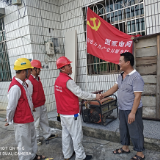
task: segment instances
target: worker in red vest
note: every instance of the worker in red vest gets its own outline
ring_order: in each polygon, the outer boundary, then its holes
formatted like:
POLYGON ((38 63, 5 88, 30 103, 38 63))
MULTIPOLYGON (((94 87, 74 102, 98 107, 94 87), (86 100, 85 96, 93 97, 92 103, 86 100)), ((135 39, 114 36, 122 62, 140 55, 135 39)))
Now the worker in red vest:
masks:
POLYGON ((18 146, 18 154, 19 160, 36 160, 45 158, 44 156, 40 155, 38 157, 37 153, 36 155, 37 151, 36 134, 34 126, 34 120, 32 111, 33 109, 33 104, 30 95, 28 91, 27 85, 25 81, 25 79, 29 77, 31 73, 31 68, 33 68, 29 60, 25 58, 19 58, 15 61, 14 65, 14 69, 16 72, 16 76, 13 78, 8 90, 8 99, 7 114, 6 118, 7 122, 5 125, 6 126, 13 123, 14 124, 15 138, 16 142, 18 146))
POLYGON ((35 125, 37 141, 37 145, 41 145, 40 136, 40 127, 42 130, 44 139, 47 141, 52 139, 58 136, 54 134, 53 135, 51 129, 49 126, 47 113, 47 109, 45 105, 45 101, 46 101, 44 92, 42 84, 40 80, 39 73, 40 75, 41 67, 42 69, 41 62, 38 60, 32 60, 31 63, 32 67, 34 67, 31 72, 31 76, 30 74, 29 79, 26 80, 26 82, 28 85, 28 89, 30 94, 32 98, 32 100, 35 110, 35 112, 33 112, 34 116, 35 125))
POLYGON ((82 143, 83 136, 82 127, 81 117, 79 114, 79 102, 78 98, 90 100, 95 99, 99 100, 101 96, 101 95, 97 94, 93 94, 82 91, 79 86, 78 87, 74 81, 73 81, 69 75, 72 74, 72 69, 70 60, 63 56, 56 60, 57 69, 59 69, 60 73, 58 77, 55 82, 54 88, 56 101, 57 109, 57 113, 59 113, 60 114, 62 130, 62 149, 64 157, 65 160, 67 160, 73 156, 74 150, 76 155, 76 160, 89 160, 93 157, 90 155, 86 155, 83 148, 82 143))

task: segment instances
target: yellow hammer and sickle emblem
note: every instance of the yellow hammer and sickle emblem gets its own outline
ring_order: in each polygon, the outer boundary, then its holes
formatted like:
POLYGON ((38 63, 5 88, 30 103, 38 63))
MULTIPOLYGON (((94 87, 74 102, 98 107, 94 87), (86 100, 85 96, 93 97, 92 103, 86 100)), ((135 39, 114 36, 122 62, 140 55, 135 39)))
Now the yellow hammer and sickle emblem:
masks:
POLYGON ((93 30, 97 31, 99 28, 101 24, 101 21, 98 19, 98 25, 96 25, 96 20, 97 18, 93 17, 95 18, 90 18, 91 21, 93 21, 93 26, 91 26, 89 21, 87 21, 87 23, 93 30))

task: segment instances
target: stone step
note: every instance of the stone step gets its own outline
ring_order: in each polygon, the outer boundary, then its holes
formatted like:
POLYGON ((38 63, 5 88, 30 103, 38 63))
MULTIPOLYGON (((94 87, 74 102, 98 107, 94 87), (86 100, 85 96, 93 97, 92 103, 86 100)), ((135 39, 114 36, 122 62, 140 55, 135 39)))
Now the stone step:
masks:
MULTIPOLYGON (((113 142, 120 142, 120 137, 119 128, 119 121, 117 118, 116 120, 105 126, 97 124, 92 124, 84 123, 83 121, 83 133, 86 137, 87 136, 99 139, 106 140, 113 142)), ((143 120, 144 124, 144 145, 146 149, 155 150, 160 151, 160 122, 156 121, 143 120)), ((49 114, 49 122, 50 127, 61 129, 61 125, 60 122, 57 121, 56 118, 57 113, 53 113, 52 111, 52 114, 49 114), (54 118, 50 118, 51 117, 50 115, 54 116, 54 118)))

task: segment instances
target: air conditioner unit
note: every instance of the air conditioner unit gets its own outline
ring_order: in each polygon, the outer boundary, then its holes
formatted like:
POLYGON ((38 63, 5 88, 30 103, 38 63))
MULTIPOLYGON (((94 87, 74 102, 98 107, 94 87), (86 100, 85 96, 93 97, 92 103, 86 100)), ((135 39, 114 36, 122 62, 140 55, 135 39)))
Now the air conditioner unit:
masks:
POLYGON ((20 0, 12 0, 12 5, 21 5, 22 3, 22 1, 20 0))
POLYGON ((46 53, 49 55, 54 55, 55 54, 54 50, 54 46, 53 42, 49 41, 51 42, 46 42, 45 45, 46 49, 46 53))

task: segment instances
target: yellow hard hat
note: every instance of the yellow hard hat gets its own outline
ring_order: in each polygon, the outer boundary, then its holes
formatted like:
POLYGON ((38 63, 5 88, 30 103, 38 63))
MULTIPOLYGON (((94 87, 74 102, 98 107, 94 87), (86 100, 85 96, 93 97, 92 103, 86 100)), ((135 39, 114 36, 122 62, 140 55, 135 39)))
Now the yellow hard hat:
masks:
POLYGON ((33 67, 32 67, 30 61, 26 58, 19 58, 15 61, 14 66, 14 70, 22 70, 32 68, 35 68, 33 67))

